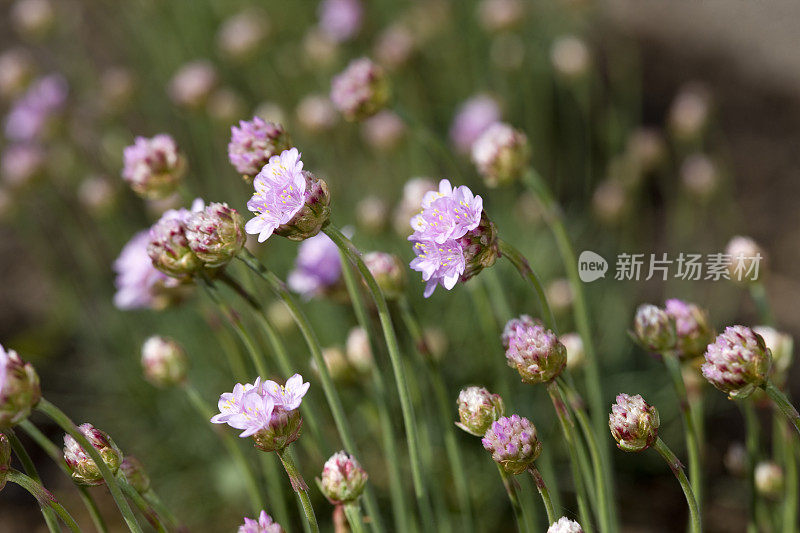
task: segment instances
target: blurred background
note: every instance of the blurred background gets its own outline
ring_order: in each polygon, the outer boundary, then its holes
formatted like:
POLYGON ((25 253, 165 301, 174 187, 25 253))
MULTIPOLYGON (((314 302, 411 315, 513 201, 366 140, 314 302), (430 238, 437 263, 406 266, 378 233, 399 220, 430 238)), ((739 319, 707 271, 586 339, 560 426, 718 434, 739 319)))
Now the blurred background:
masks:
MULTIPOLYGON (((795 44, 800 7, 794 2, 574 0, 552 2, 501 0, 355 1, 357 16, 333 21, 319 2, 219 0, 83 0, 5 0, 0 5, 0 101, 5 131, 0 148, 0 342, 37 366, 45 396, 79 422, 87 421, 111 434, 121 449, 141 459, 163 501, 194 531, 232 531, 250 511, 238 475, 211 425, 198 417, 181 389, 157 389, 142 378, 139 349, 148 335, 164 334, 183 344, 191 360, 190 380, 209 404, 234 384, 225 351, 240 348, 218 313, 200 291, 163 310, 118 310, 114 305, 114 259, 133 234, 149 226, 166 208, 189 204, 193 197, 225 202, 244 213, 252 190, 226 160, 231 126, 254 115, 285 124, 307 167, 329 182, 335 225, 352 227, 358 248, 393 252, 409 262, 407 213, 402 210, 403 186, 411 177, 447 178, 478 193, 504 239, 520 248, 546 282, 561 332, 574 330, 566 275, 536 200, 519 185, 488 189, 451 135, 451 125, 463 102, 479 94, 495 102, 501 118, 528 134, 535 166, 561 200, 576 250, 591 249, 612 261, 620 253, 719 253, 736 234, 752 237, 765 250, 765 285, 780 331, 800 335, 800 179, 800 66, 795 44), (160 203, 142 201, 121 180, 122 151, 138 134, 148 137, 163 132, 173 134, 189 163, 183 195, 160 203), (388 112, 358 125, 341 120, 328 101, 331 78, 355 58, 367 55, 387 69, 394 91, 388 112), (22 138, 7 127, 20 103, 43 78, 54 76, 57 96, 43 118, 22 138), (409 116, 447 144, 446 154, 417 126, 408 126, 398 115, 409 116)), ((505 363, 501 344, 480 328, 473 301, 506 293, 514 314, 539 312, 535 297, 509 265, 501 261, 488 274, 423 301, 421 279, 409 271, 408 297, 438 347, 436 356, 456 418, 455 399, 463 385, 479 384, 504 394, 508 410, 533 418, 554 461, 564 514, 576 513, 567 464, 557 444, 560 437, 544 389, 521 385, 505 363)), ((745 287, 724 281, 618 281, 609 276, 585 286, 602 369, 605 402, 610 405, 616 392, 640 393, 661 410, 663 438, 685 459, 678 406, 662 364, 632 343, 627 334, 636 306, 678 296, 708 309, 717 331, 732 323, 759 324, 757 310, 745 287)), ((704 512, 708 531, 744 531, 747 493, 730 448, 745 439, 739 410, 717 390, 705 390, 708 487, 704 512)), ((685 524, 685 502, 673 476, 654 454, 625 454, 613 450, 620 517, 626 531, 675 531, 685 524)), ((456 441, 466 458, 478 531, 510 529, 513 517, 494 467, 477 439, 459 431, 456 441)), ((374 407, 364 400, 364 381, 345 376, 338 383, 371 480, 388 518, 387 483, 374 407)), ((343 350, 355 319, 349 306, 319 296, 304 305, 324 346, 343 350)), ((38 508, 28 494, 9 484, 0 497, 0 532, 45 531, 38 508)), ((85 524, 86 520, 71 482, 22 434, 48 488, 85 524)), ((310 400, 325 405, 300 334, 274 309, 298 372, 311 378, 310 400)), ((250 247, 281 278, 291 270, 298 246, 281 238, 250 247)), ((325 456, 298 448, 300 466, 309 481, 320 473, 325 456)), ((92 489, 114 530, 123 527, 104 489, 92 489)), ((236 263, 230 270, 270 304, 269 292, 236 263)), ((435 458, 444 457, 441 420, 428 423, 435 458)), ((323 525, 330 530, 330 507, 314 487, 311 494, 323 525)), ((762 454, 771 456, 770 412, 763 409, 762 454)), ((443 458, 428 476, 445 488, 450 474, 443 458)), ((60 445, 62 434, 36 415, 32 420, 60 445)), ((793 368, 786 381, 788 390, 800 396, 800 374, 793 368)), ((286 531, 300 530, 299 514, 290 506, 286 531)), ((337 442, 331 418, 322 410, 327 440, 337 442)), ((441 490, 439 509, 453 509, 452 495, 441 490)), ((395 397, 397 432, 403 431, 395 397)), ((376 353, 376 364, 387 364, 385 354, 376 353)), ((246 442, 240 445, 259 468, 246 442)))

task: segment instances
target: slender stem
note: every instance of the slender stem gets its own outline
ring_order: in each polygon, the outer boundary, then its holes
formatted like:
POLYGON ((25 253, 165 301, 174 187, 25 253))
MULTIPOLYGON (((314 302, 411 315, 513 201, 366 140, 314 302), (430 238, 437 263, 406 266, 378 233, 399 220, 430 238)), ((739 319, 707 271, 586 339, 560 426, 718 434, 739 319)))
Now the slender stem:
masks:
POLYGON ((499 240, 499 247, 501 254, 507 258, 519 272, 521 276, 533 286, 539 300, 544 320, 547 327, 551 329, 557 333, 556 325, 554 316, 547 301, 546 295, 541 281, 533 270, 525 257, 515 248, 505 241, 499 240))
POLYGON ((101 455, 89 442, 83 434, 67 415, 43 397, 36 408, 49 417, 66 432, 71 435, 96 464, 129 529, 135 533, 142 533, 141 529, 114 475, 105 463, 101 455))
POLYGON ((162 519, 149 503, 145 501, 139 493, 126 481, 120 477, 117 477, 122 490, 129 499, 133 502, 150 525, 160 533, 167 533, 167 529, 163 524, 162 519))
POLYGON ((28 491, 39 503, 42 508, 47 507, 57 514, 58 516, 69 528, 73 532, 80 533, 80 529, 77 524, 68 512, 61 506, 53 495, 38 482, 26 475, 14 469, 9 469, 5 474, 6 480, 15 483, 28 491))
POLYGON ((482 277, 488 292, 489 297, 491 300, 494 311, 499 320, 504 323, 512 317, 513 313, 503 288, 496 270, 490 268, 484 270, 482 277))
POLYGON ((755 303, 761 321, 768 326, 775 326, 775 319, 771 309, 767 295, 765 286, 762 281, 756 281, 749 284, 750 293, 755 303))
MULTIPOLYGON (((13 430, 10 428, 3 430, 10 442, 11 446, 21 463, 25 472, 33 481, 41 484, 41 479, 32 460, 13 430)), ((48 506, 42 506, 41 510, 48 529, 53 532, 60 531, 57 518, 54 511, 48 506)))
POLYGON ((311 531, 315 533, 319 531, 315 515, 308 493, 308 487, 296 466, 289 448, 286 447, 277 451, 277 453, 289 477, 292 488, 297 494, 302 506, 308 524, 311 531))
POLYGON ((358 502, 354 502, 344 505, 344 511, 352 533, 363 533, 364 531, 363 521, 358 502))
POLYGON ((160 498, 152 488, 150 488, 145 492, 141 493, 141 495, 144 499, 155 511, 158 515, 162 517, 175 529, 180 531, 180 523, 171 511, 165 506, 160 498))
POLYGON ((797 410, 791 403, 783 392, 771 382, 767 381, 762 387, 770 398, 786 417, 790 423, 794 426, 798 433, 800 433, 800 414, 797 410))
POLYGON ((557 521, 557 517, 555 513, 548 489, 541 474, 535 465, 536 464, 532 464, 528 469, 541 496, 546 510, 548 521, 550 525, 557 521))
POLYGON ((689 477, 699 510, 702 509, 702 466, 698 436, 693 416, 690 410, 689 402, 681 371, 680 361, 673 352, 663 352, 662 356, 673 384, 678 399, 684 426, 688 459, 689 477))
POLYGON ((798 521, 798 502, 800 499, 798 492, 798 470, 795 452, 799 444, 793 437, 791 430, 786 422, 781 419, 780 429, 781 437, 784 441, 783 452, 786 477, 785 483, 786 491, 784 499, 782 533, 792 533, 796 531, 798 521))
MULTIPOLYGON (((413 405, 410 399, 402 358, 397 339, 385 299, 376 281, 363 261, 360 254, 353 244, 335 227, 329 225, 323 230, 336 244, 339 248, 358 269, 366 283, 376 306, 383 331, 395 377, 396 387, 398 391, 405 428, 413 481, 416 496, 421 510, 428 508, 430 503, 422 473, 419 450, 419 439, 416 426, 413 405)), ((427 527, 431 527, 432 523, 422 524, 427 527)))
POLYGON ((681 463, 673 453, 661 439, 658 437, 654 446, 656 450, 665 460, 680 483, 685 495, 690 510, 691 530, 694 533, 698 533, 702 531, 699 512, 694 495, 681 463))
MULTIPOLYGON (((254 255, 245 248, 242 255, 236 256, 254 272, 267 282, 273 292, 282 299, 292 315, 308 346, 317 367, 324 393, 340 437, 345 448, 356 456, 360 456, 344 413, 340 398, 336 390, 321 351, 321 347, 315 333, 295 297, 288 290, 284 282, 264 267, 254 255)), ((376 500, 369 484, 363 495, 367 510, 372 520, 374 531, 384 531, 376 500)))
POLYGON ((758 497, 755 486, 755 466, 759 456, 760 426, 755 408, 752 401, 746 399, 741 405, 745 420, 746 436, 747 464, 748 491, 749 495, 748 508, 748 522, 747 529, 748 533, 754 533, 758 531, 756 515, 757 503, 758 497))
POLYGON ((498 470, 513 510, 517 526, 518 531, 523 532, 525 521, 519 499, 517 487, 515 479, 505 472, 500 464, 497 465, 498 470))

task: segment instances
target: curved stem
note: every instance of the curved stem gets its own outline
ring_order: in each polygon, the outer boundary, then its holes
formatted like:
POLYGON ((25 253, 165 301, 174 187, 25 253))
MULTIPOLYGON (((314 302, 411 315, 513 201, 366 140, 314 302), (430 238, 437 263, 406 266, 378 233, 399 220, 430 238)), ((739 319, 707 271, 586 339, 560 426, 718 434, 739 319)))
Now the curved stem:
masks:
MULTIPOLYGON (((6 480, 17 484, 25 489, 38 501, 40 506, 44 509, 46 507, 52 510, 69 528, 73 532, 80 533, 80 529, 77 524, 68 512, 61 506, 53 495, 38 482, 18 471, 14 469, 9 469, 5 474, 6 480)), ((56 531, 59 530, 56 524, 56 531)))
POLYGON ((557 333, 558 333, 553 313, 549 306, 543 286, 540 280, 525 257, 514 247, 505 241, 499 240, 499 247, 501 254, 507 258, 519 272, 521 276, 533 286, 539 300, 544 321, 547 327, 557 333))
POLYGON ((67 433, 71 435, 96 464, 124 520, 131 531, 135 533, 143 533, 133 513, 120 488, 114 475, 105 463, 101 455, 89 442, 83 434, 67 415, 43 397, 36 408, 49 417, 67 433))
POLYGON ((308 493, 308 488, 305 482, 295 464, 289 448, 286 447, 276 452, 281 461, 289 477, 292 488, 297 494, 302 506, 309 527, 312 532, 318 533, 319 529, 313 508, 308 493))
MULTIPOLYGON (((41 479, 32 460, 13 430, 10 428, 3 430, 8 438, 12 448, 21 463, 26 474, 35 482, 41 484, 41 479)), ((48 529, 52 532, 56 532, 60 531, 57 518, 54 511, 48 506, 42 506, 41 510, 48 529)))
POLYGON ((702 530, 699 512, 693 492, 688 480, 684 472, 683 465, 661 439, 657 438, 654 447, 665 460, 680 483, 685 495, 690 510, 691 530, 694 533, 700 533, 702 530))
POLYGON ((360 508, 357 502, 355 502, 344 505, 344 511, 351 529, 351 533, 363 533, 364 531, 363 520, 361 516, 360 508))
POLYGON ((159 533, 167 533, 167 529, 164 525, 162 519, 149 503, 145 501, 142 497, 129 483, 120 477, 117 477, 123 492, 136 506, 147 521, 159 533))
POLYGON ((551 525, 557 521, 557 517, 555 513, 548 489, 541 474, 535 465, 536 464, 532 464, 528 469, 543 500, 547 515, 549 525, 551 525))
POLYGON ((516 482, 513 477, 509 476, 503 469, 501 465, 496 463, 501 478, 513 510, 518 531, 523 532, 525 521, 520 503, 516 482))
POLYGON ((762 387, 770 398, 786 417, 794 427, 800 435, 800 414, 797 410, 791 403, 783 392, 780 391, 773 383, 768 381, 762 387))
POLYGON ((180 531, 180 524, 174 515, 163 503, 155 491, 151 487, 147 491, 141 494, 144 499, 155 511, 158 515, 162 517, 176 530, 180 531))

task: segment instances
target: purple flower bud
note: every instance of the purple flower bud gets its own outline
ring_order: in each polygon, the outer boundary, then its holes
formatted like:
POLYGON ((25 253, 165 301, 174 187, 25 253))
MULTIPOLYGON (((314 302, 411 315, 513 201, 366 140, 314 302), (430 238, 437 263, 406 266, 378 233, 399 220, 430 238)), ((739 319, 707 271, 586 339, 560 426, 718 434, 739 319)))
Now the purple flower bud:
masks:
POLYGON ((526 135, 507 124, 498 122, 487 128, 474 143, 471 150, 472 159, 487 186, 494 187, 507 184, 521 177, 527 168, 530 158, 530 148, 526 135))
POLYGON ((330 100, 327 96, 317 95, 310 95, 303 98, 298 105, 296 111, 298 121, 303 128, 314 134, 331 130, 338 120, 338 116, 330 100))
POLYGON ((39 378, 32 365, 22 360, 14 350, 6 350, 0 344, 0 428, 7 428, 12 427, 26 419, 33 407, 37 405, 41 397, 41 392, 39 378))
POLYGON ((285 533, 284 529, 277 523, 262 509, 258 521, 248 518, 244 518, 244 524, 239 526, 238 533, 285 533))
POLYGON ((256 116, 250 121, 239 121, 239 127, 231 126, 231 139, 228 145, 228 154, 230 162, 239 173, 243 174, 245 180, 251 182, 272 157, 292 147, 291 140, 282 125, 266 121, 256 116))
POLYGON ((142 347, 141 362, 146 380, 159 387, 167 387, 179 385, 185 383, 188 367, 188 360, 184 350, 175 340, 159 336, 152 336, 146 340, 142 347))
POLYGON ((757 464, 755 468, 755 486, 759 494, 769 499, 778 500, 782 497, 784 490, 784 475, 783 470, 779 465, 772 461, 762 461, 757 464))
POLYGON ((691 359, 702 355, 709 343, 713 342, 714 332, 710 325, 707 312, 694 304, 675 299, 666 300, 665 309, 667 315, 674 321, 677 340, 676 346, 679 356, 684 359, 691 359))
POLYGON ((344 71, 335 77, 332 82, 330 97, 334 105, 345 118, 350 121, 359 121, 374 115, 384 107, 389 100, 390 88, 387 78, 382 68, 367 58, 361 58, 352 61, 344 71))
POLYGON ((534 323, 530 317, 524 315, 518 319, 513 319, 506 324, 503 335, 503 341, 506 348, 506 356, 508 365, 518 371, 523 382, 531 384, 548 383, 557 377, 563 370, 566 365, 567 357, 567 351, 555 333, 541 325, 534 323))
POLYGON ((11 446, 8 437, 4 434, 0 432, 0 492, 5 487, 7 475, 11 464, 11 446))
MULTIPOLYGON (((75 482, 81 485, 104 485, 104 479, 96 464, 72 436, 66 434, 64 438, 64 459, 72 471, 72 477, 75 482)), ((83 423, 78 428, 92 445, 100 454, 108 468, 115 474, 119 469, 123 459, 123 454, 107 434, 95 428, 91 424, 83 423)))
POLYGON ((151 308, 158 309, 166 306, 170 300, 175 299, 178 295, 180 282, 155 268, 147 250, 150 239, 148 230, 144 230, 138 233, 127 243, 114 263, 114 269, 117 274, 115 283, 117 291, 114 297, 114 303, 117 308, 122 309, 151 308))
POLYGON ((120 470, 124 473, 125 477, 128 482, 138 493, 143 494, 147 492, 150 488, 151 482, 141 462, 135 456, 125 456, 120 466, 120 470))
POLYGON ((667 312, 651 304, 642 304, 637 310, 634 321, 634 329, 633 334, 636 340, 644 347, 649 350, 656 352, 661 352, 672 350, 675 346, 676 340, 675 323, 667 312))
POLYGON ((61 110, 65 104, 68 92, 68 86, 66 80, 59 74, 51 74, 35 81, 13 104, 5 120, 4 133, 10 141, 31 142, 41 138, 47 133, 47 128, 54 114, 61 110))
POLYGON ((269 162, 254 179, 255 193, 247 204, 248 209, 257 215, 245 224, 246 233, 258 235, 258 241, 263 242, 274 233, 295 241, 305 240, 318 234, 329 221, 330 211, 330 196, 326 182, 317 178, 312 173, 303 170, 303 163, 296 148, 292 148, 269 158, 269 162))
POLYGON ((326 498, 334 505, 347 504, 355 501, 362 494, 368 478, 368 474, 354 457, 343 451, 339 451, 329 458, 324 465, 319 486, 326 498))
POLYGON ((547 533, 583 533, 583 530, 579 523, 576 522, 565 517, 561 517, 559 520, 554 523, 548 528, 547 533))
MULTIPOLYGON (((195 255, 190 246, 186 231, 186 224, 191 215, 189 210, 182 208, 178 210, 169 210, 150 228, 147 252, 151 259, 154 267, 168 275, 177 278, 188 278, 204 265, 202 261, 195 255)), ((193 206, 193 211, 197 212, 203 208, 202 201, 198 199, 193 206)))
POLYGON ((145 198, 152 199, 166 198, 176 190, 184 174, 186 168, 185 159, 179 151, 176 143, 172 137, 166 134, 159 134, 149 139, 144 137, 136 137, 134 144, 125 148, 123 153, 124 165, 122 172, 122 177, 136 193, 145 198))
POLYGON ((203 210, 191 214, 187 220, 185 232, 189 247, 192 251, 204 264, 208 268, 217 268, 225 265, 239 253, 245 244, 246 237, 244 229, 245 221, 236 210, 223 203, 211 203, 203 210))
POLYGON ((456 426, 473 435, 483 437, 494 422, 504 415, 504 404, 500 395, 491 393, 483 387, 471 386, 460 391, 457 402, 460 422, 456 422, 456 426))
POLYGON ((404 266, 400 258, 395 255, 383 252, 370 252, 364 255, 363 259, 369 270, 375 279, 387 299, 391 300, 396 299, 402 296, 405 288, 406 280, 404 266))
POLYGON ((499 106, 495 99, 487 95, 480 94, 469 99, 460 106, 450 128, 449 134, 452 142, 461 153, 469 153, 476 140, 492 125, 502 119, 499 106))
POLYGON ((509 417, 502 416, 490 426, 482 440, 483 447, 492 454, 492 459, 500 465, 506 473, 516 475, 525 471, 537 459, 541 452, 542 446, 538 439, 535 426, 527 419, 515 414, 509 417))
POLYGON ((629 452, 638 452, 646 449, 654 444, 658 436, 659 420, 659 415, 656 408, 647 404, 640 395, 632 396, 622 393, 617 396, 616 403, 612 405, 612 411, 609 416, 609 425, 612 436, 621 450, 629 452))
POLYGON ((702 365, 702 373, 710 383, 720 390, 728 394, 729 398, 734 399, 746 398, 752 394, 756 388, 765 383, 772 363, 772 353, 766 346, 763 338, 751 329, 743 326, 737 326, 727 327, 724 332, 717 337, 715 342, 708 345, 705 355, 706 362, 702 365))

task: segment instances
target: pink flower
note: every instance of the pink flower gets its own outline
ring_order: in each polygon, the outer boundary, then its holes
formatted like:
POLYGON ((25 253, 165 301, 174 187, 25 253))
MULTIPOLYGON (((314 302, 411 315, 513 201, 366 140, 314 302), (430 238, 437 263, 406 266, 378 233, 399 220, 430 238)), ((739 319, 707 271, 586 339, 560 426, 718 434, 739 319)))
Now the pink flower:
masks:
POLYGON ((248 210, 258 214, 253 219, 249 220, 245 226, 246 233, 258 235, 258 242, 264 242, 280 226, 289 223, 305 204, 306 179, 303 174, 303 163, 300 159, 300 154, 296 148, 292 148, 270 158, 268 163, 256 176, 253 183, 256 191, 247 204, 248 210))
POLYGON ((320 4, 319 11, 319 24, 324 33, 330 38, 337 42, 341 42, 349 40, 356 36, 361 27, 363 15, 363 9, 359 0, 325 0, 320 4))
POLYGON ((174 287, 180 284, 178 280, 163 273, 154 267, 147 251, 147 247, 150 240, 148 229, 137 233, 124 247, 114 263, 113 267, 117 275, 115 282, 117 291, 114 297, 114 305, 120 309, 152 308, 157 307, 160 289, 174 287))
POLYGON ((284 529, 277 523, 262 509, 258 521, 248 518, 244 518, 244 524, 239 526, 238 533, 284 533, 284 529))
POLYGON ((439 190, 426 193, 423 198, 421 212, 410 220, 415 233, 412 238, 420 240, 431 240, 441 245, 448 240, 461 238, 469 231, 476 228, 480 222, 482 210, 482 197, 474 195, 466 185, 453 188, 448 179, 442 179, 439 184, 439 190))
POLYGON ((463 103, 458 109, 450 129, 450 139, 460 152, 467 153, 471 150, 473 144, 488 127, 501 120, 500 108, 496 101, 490 96, 481 94, 474 96, 463 103))
POLYGON ((263 383, 262 388, 267 395, 273 399, 275 406, 288 410, 292 410, 296 409, 300 406, 302 399, 310 387, 310 383, 304 383, 301 374, 295 374, 289 378, 283 386, 271 380, 267 380, 263 383))

